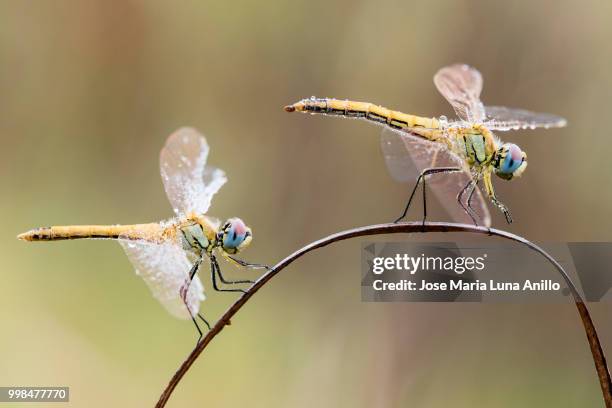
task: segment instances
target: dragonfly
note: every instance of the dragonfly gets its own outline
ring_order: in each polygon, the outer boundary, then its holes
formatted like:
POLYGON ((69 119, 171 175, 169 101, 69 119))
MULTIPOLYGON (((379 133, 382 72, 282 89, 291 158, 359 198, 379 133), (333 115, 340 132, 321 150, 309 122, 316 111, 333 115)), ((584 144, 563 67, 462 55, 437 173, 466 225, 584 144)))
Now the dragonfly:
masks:
POLYGON ((453 108, 458 118, 451 121, 444 116, 428 118, 404 113, 366 102, 313 97, 301 100, 284 108, 288 112, 299 112, 362 119, 384 127, 381 139, 381 146, 389 172, 398 181, 406 182, 418 176, 407 203, 396 223, 405 218, 418 187, 422 183, 423 193, 423 224, 427 216, 426 191, 426 180, 453 219, 491 226, 491 218, 486 203, 478 185, 482 186, 490 202, 501 211, 509 224, 513 221, 508 207, 499 200, 493 187, 492 174, 507 181, 521 177, 527 166, 527 155, 515 143, 503 143, 492 131, 564 127, 568 123, 565 119, 555 115, 499 106, 484 106, 480 99, 483 83, 482 76, 478 70, 465 64, 454 64, 441 69, 434 75, 434 85, 453 108))
POLYGON ((233 285, 242 284, 254 284, 251 280, 228 280, 222 274, 217 255, 221 256, 239 267, 259 269, 269 267, 265 265, 250 263, 235 257, 250 244, 253 238, 252 230, 239 218, 233 217, 222 223, 219 219, 206 215, 213 197, 228 180, 224 170, 206 165, 210 149, 205 138, 195 129, 184 126, 169 136, 160 154, 160 171, 166 194, 175 212, 175 217, 161 222, 129 225, 97 225, 57 226, 37 228, 18 235, 19 239, 27 241, 52 241, 74 239, 106 239, 117 240, 124 250, 139 276, 144 280, 154 297, 175 317, 192 320, 201 338, 203 333, 195 317, 201 319, 210 331, 211 326, 200 311, 200 304, 205 298, 203 286, 197 274, 205 260, 209 261, 213 289, 223 292, 246 292, 233 285), (224 284, 229 287, 221 287, 216 277, 224 284))

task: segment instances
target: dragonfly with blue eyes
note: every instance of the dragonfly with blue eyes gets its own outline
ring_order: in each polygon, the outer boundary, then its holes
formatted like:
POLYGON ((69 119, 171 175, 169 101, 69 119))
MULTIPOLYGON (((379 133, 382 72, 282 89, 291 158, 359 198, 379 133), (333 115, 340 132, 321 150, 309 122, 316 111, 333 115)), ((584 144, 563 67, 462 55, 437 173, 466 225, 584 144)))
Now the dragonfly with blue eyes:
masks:
POLYGON ((251 268, 268 268, 264 265, 248 263, 234 256, 248 246, 253 238, 251 230, 240 218, 230 218, 224 223, 206 214, 214 196, 228 180, 223 170, 206 165, 209 147, 204 137, 193 128, 182 128, 170 135, 160 154, 161 175, 167 196, 176 214, 176 218, 156 223, 125 225, 104 225, 58 226, 39 228, 20 234, 17 238, 27 241, 49 241, 73 239, 114 239, 120 243, 139 276, 143 278, 154 296, 175 317, 192 320, 201 338, 202 332, 195 317, 200 318, 210 330, 210 325, 200 312, 200 304, 205 298, 203 286, 197 274, 204 260, 210 261, 212 283, 215 290, 226 292, 246 292, 241 288, 220 286, 217 277, 224 285, 253 284, 251 280, 226 280, 222 274, 216 254, 219 254, 235 265, 251 268))
POLYGON ((502 142, 492 131, 561 127, 566 126, 566 119, 553 115, 497 106, 484 106, 480 99, 483 83, 482 76, 476 69, 461 63, 441 68, 434 77, 434 82, 438 90, 453 107, 459 119, 450 121, 445 117, 429 118, 406 114, 369 103, 327 98, 309 98, 285 107, 285 111, 330 115, 367 120, 384 127, 381 145, 388 169, 393 177, 402 182, 417 179, 407 204, 397 222, 405 218, 418 186, 423 184, 423 223, 427 215, 425 182, 434 187, 434 191, 453 219, 463 222, 470 220, 478 226, 478 220, 485 226, 490 226, 491 220, 487 206, 477 185, 481 182, 489 199, 504 215, 508 223, 512 222, 510 211, 497 197, 494 190, 491 175, 495 174, 503 180, 511 180, 518 177, 526 170, 528 156, 515 144, 502 142))

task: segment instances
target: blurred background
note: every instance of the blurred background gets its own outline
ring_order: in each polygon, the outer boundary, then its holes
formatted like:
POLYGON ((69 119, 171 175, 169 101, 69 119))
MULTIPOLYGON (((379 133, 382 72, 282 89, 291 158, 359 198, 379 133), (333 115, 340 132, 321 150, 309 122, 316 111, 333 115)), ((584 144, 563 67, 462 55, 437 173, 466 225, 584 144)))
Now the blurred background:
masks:
MULTIPOLYGON (((192 1, 4 1, 0 3, 0 179, 1 192, 0 283, 0 385, 71 386, 71 406, 152 406, 197 337, 191 322, 174 319, 157 304, 116 243, 91 241, 31 244, 16 241, 16 234, 40 225, 151 222, 172 216, 159 176, 158 154, 167 136, 178 127, 191 124, 207 135, 211 149, 210 162, 225 169, 230 181, 215 198, 210 213, 222 218, 239 215, 253 228, 255 240, 243 258, 271 264, 309 242, 338 230, 392 220, 403 207, 409 187, 391 180, 378 147, 380 130, 367 123, 284 113, 281 106, 312 95, 363 100, 422 116, 452 115, 452 109, 433 87, 432 76, 443 65, 462 61, 477 67, 485 76, 484 102, 559 114, 569 119, 567 128, 501 134, 528 152, 530 165, 522 178, 509 184, 495 179, 498 195, 512 209, 516 222, 508 227, 495 209, 493 224, 537 241, 610 241, 610 182, 612 137, 600 121, 610 115, 612 55, 610 46, 612 3, 596 1, 365 1, 235 2, 192 1)), ((252 299, 193 366, 167 406, 264 407, 344 406, 349 407, 602 406, 599 387, 582 326, 573 305, 415 304, 370 304, 360 302, 360 240, 351 240, 314 252, 288 268, 252 299)), ((593 316, 609 356, 612 351, 611 305, 592 304, 593 316)), ((202 311, 214 321, 236 297, 209 291, 202 311)), ((246 276, 226 265, 226 276, 246 276)), ((438 235, 435 240, 461 239, 459 235, 438 235)), ((398 235, 379 240, 414 239, 398 235)), ((433 218, 445 219, 433 206, 433 218)))

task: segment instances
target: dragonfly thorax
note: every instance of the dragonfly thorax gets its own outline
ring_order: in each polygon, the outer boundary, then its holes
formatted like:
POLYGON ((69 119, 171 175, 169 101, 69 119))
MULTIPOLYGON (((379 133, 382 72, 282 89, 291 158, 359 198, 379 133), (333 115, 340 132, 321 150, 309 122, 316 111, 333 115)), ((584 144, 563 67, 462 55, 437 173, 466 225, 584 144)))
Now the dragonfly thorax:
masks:
POLYGON ((471 127, 450 129, 450 133, 454 135, 456 142, 459 155, 465 158, 470 166, 480 167, 488 165, 491 161, 495 152, 495 145, 494 138, 491 132, 482 125, 474 125, 471 127))
POLYGON ((214 231, 212 235, 201 223, 194 222, 194 223, 180 227, 180 236, 183 248, 188 251, 192 251, 199 255, 203 253, 212 251, 216 243, 214 231))

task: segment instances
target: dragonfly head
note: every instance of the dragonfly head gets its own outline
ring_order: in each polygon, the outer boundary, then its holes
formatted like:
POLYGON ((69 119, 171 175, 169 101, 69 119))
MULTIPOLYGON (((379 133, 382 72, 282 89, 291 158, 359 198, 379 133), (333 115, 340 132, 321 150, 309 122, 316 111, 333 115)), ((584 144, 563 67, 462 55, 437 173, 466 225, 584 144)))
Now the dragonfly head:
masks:
POLYGON ((510 143, 505 143, 498 149, 493 163, 495 170, 495 174, 501 178, 506 180, 510 180, 521 175, 527 166, 527 156, 525 152, 520 149, 517 145, 510 143))
POLYGON ((221 229, 217 234, 217 240, 218 244, 226 253, 235 254, 247 247, 250 243, 252 239, 252 230, 239 218, 231 218, 226 221, 221 229))

